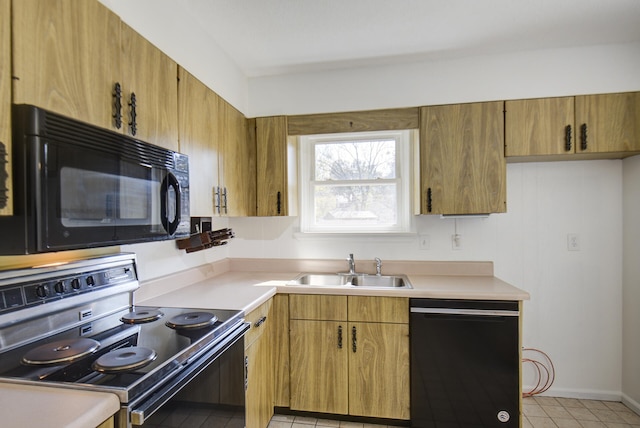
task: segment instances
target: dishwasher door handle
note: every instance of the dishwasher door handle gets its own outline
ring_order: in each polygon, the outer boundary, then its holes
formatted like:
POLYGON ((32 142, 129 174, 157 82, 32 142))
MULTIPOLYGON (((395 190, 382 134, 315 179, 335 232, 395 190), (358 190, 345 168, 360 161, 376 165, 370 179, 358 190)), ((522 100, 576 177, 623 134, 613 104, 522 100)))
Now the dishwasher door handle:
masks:
POLYGON ((471 309, 434 308, 411 307, 409 311, 413 313, 430 314, 461 315, 472 316, 508 316, 519 317, 519 311, 501 310, 493 310, 471 309))

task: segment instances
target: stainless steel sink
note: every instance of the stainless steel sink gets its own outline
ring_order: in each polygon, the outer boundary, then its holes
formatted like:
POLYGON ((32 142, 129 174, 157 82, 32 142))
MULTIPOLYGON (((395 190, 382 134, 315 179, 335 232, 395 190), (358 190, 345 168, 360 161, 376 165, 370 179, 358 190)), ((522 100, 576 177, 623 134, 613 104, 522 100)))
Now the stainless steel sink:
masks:
POLYGON ((413 288, 405 275, 393 275, 345 274, 323 273, 303 273, 293 280, 286 284, 290 286, 315 286, 338 287, 363 287, 386 288, 413 288))

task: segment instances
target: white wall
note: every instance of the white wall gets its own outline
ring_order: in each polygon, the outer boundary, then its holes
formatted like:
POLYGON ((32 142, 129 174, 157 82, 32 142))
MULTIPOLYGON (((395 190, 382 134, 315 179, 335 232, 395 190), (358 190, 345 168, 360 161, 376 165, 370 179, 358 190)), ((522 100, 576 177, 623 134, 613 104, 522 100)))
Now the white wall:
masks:
POLYGON ((622 369, 624 373, 622 387, 625 401, 629 402, 636 410, 640 411, 640 313, 638 309, 640 301, 640 155, 624 160, 623 223, 624 236, 623 241, 624 262, 623 275, 623 350, 622 369))
POLYGON ((249 117, 285 114, 300 114, 390 108, 465 102, 628 91, 640 89, 640 43, 630 44, 593 46, 580 48, 532 51, 500 55, 489 55, 457 59, 396 64, 376 67, 270 76, 249 79, 249 117))
MULTIPOLYGON (((529 292, 532 299, 525 303, 523 345, 540 349, 548 353, 555 364, 558 376, 550 393, 561 396, 619 399, 621 390, 622 304, 622 160, 511 164, 507 167, 508 213, 481 218, 451 220, 432 216, 415 216, 417 232, 430 236, 430 249, 420 250, 417 238, 367 238, 317 239, 300 237, 296 232, 297 218, 235 218, 228 221, 238 236, 230 248, 230 257, 320 258, 340 259, 352 252, 360 263, 373 262, 373 258, 423 260, 494 260, 496 276, 529 292), (582 250, 573 253, 567 250, 567 233, 578 233, 582 250), (463 250, 452 250, 450 236, 454 231, 454 220, 463 240, 463 250)), ((525 385, 533 380, 525 378, 525 385)))

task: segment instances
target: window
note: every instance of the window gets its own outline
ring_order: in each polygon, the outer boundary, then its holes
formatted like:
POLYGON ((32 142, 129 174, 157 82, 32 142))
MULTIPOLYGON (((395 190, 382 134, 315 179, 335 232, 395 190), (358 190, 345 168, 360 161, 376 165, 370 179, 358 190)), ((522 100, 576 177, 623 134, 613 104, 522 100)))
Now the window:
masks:
POLYGON ((383 132, 318 135, 300 137, 301 232, 346 233, 371 233, 408 232, 410 227, 409 184, 412 180, 409 155, 412 131, 381 131, 383 132))

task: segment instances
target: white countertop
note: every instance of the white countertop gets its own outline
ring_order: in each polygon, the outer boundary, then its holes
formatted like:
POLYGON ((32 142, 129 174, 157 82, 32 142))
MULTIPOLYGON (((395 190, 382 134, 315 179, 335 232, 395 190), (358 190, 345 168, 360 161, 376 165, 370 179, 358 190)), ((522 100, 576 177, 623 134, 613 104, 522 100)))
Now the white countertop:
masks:
MULTIPOLYGON (((319 266, 326 270, 341 266, 340 262, 306 261, 282 262, 269 260, 239 259, 222 261, 148 282, 136 291, 135 300, 137 305, 242 310, 247 314, 277 293, 389 296, 417 298, 511 300, 517 301, 530 299, 528 293, 493 276, 490 262, 435 263, 423 262, 398 262, 395 267, 398 272, 406 272, 413 289, 387 289, 360 287, 292 286, 286 284, 302 272, 315 272, 319 266)), ((3 415, 3 426, 95 427, 119 410, 119 401, 115 394, 56 388, 0 383, 0 411, 3 415), (37 402, 37 412, 32 411, 37 402)))
POLYGON ((87 428, 96 427, 113 415, 120 409, 119 399, 115 394, 75 390, 71 389, 31 386, 0 382, 0 411, 2 415, 2 426, 9 427, 44 427, 87 428))

